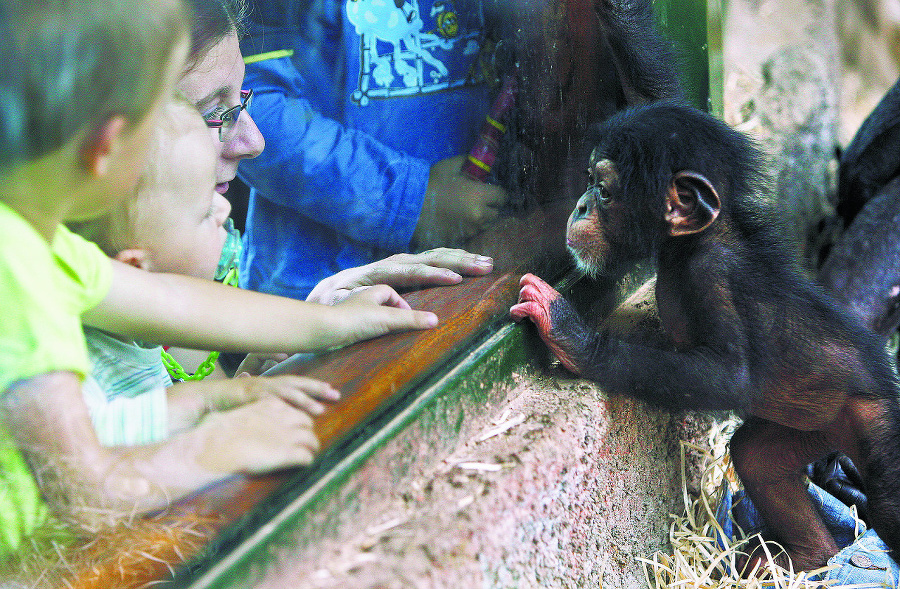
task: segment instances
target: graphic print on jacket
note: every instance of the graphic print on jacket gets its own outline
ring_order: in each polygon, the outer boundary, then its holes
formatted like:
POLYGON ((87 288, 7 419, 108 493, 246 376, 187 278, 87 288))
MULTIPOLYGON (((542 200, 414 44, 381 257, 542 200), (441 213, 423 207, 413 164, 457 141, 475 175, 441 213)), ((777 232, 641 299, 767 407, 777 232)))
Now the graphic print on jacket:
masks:
POLYGON ((415 0, 346 0, 347 17, 360 37, 360 65, 358 86, 351 99, 360 106, 366 106, 371 98, 385 98, 432 93, 483 80, 479 68, 472 67, 479 52, 484 26, 484 16, 479 3, 471 15, 462 14, 451 0, 434 0, 429 6, 427 0, 420 4, 415 0), (428 6, 426 12, 421 6, 428 6))

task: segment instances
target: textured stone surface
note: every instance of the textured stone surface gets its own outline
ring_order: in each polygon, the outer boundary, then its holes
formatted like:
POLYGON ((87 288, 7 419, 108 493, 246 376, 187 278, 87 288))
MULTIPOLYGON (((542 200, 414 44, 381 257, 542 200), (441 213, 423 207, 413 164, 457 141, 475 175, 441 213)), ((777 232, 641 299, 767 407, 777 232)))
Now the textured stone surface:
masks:
POLYGON ((757 141, 766 154, 771 178, 774 182, 772 195, 783 214, 790 234, 812 268, 819 263, 822 251, 833 241, 839 228, 833 221, 836 174, 835 148, 839 145, 839 44, 835 30, 835 0, 791 0, 779 2, 752 0, 731 1, 724 23, 725 105, 723 116, 726 122, 747 133, 757 141))
POLYGON ((593 385, 558 372, 539 376, 530 371, 514 375, 514 383, 486 413, 469 415, 468 424, 455 443, 437 428, 418 422, 373 456, 341 489, 319 505, 289 541, 270 551, 271 557, 257 581, 262 587, 599 587, 643 587, 643 571, 637 559, 665 547, 670 512, 681 512, 680 439, 704 442, 709 420, 692 415, 674 416, 625 397, 607 397, 593 385))

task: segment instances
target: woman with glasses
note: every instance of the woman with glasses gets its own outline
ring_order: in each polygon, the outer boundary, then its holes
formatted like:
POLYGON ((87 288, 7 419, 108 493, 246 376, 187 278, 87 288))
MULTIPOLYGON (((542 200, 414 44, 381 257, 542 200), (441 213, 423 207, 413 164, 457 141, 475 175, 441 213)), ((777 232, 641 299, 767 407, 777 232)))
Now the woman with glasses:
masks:
POLYGON ((257 0, 247 18, 248 35, 241 40, 249 84, 255 90, 253 113, 270 147, 259 157, 241 164, 240 175, 254 190, 249 199, 242 263, 242 287, 302 299, 331 273, 370 262, 391 253, 462 244, 485 229, 509 198, 500 187, 476 181, 460 172, 465 153, 472 149, 490 106, 491 41, 487 40, 484 0, 437 0, 282 2, 278 0, 257 0))
MULTIPOLYGON (((248 110, 253 100, 253 90, 244 85, 244 62, 239 43, 246 0, 187 0, 194 13, 191 36, 191 45, 186 67, 177 88, 201 113, 214 139, 217 154, 216 175, 216 191, 225 194, 236 175, 240 161, 257 157, 265 148, 265 141, 248 110)), ((356 289, 378 284, 386 284, 396 287, 455 284, 461 280, 461 274, 474 275, 486 274, 492 270, 492 259, 455 249, 441 248, 418 254, 400 254, 363 266, 350 268, 321 280, 306 299, 328 305, 340 301, 356 289)), ((282 263, 289 267, 296 252, 286 248, 281 254, 282 263)), ((258 226, 254 229, 262 234, 270 231, 266 226, 258 226)), ((289 160, 294 154, 276 154, 289 160)))
POLYGON ((244 159, 257 157, 262 151, 266 143, 253 120, 245 110, 252 96, 252 91, 243 88, 244 66, 238 42, 238 25, 242 11, 242 3, 234 0, 192 0, 195 13, 189 56, 186 69, 178 85, 179 90, 201 113, 214 134, 218 156, 216 170, 217 191, 223 194, 228 190, 229 182, 235 178, 239 162, 244 159))

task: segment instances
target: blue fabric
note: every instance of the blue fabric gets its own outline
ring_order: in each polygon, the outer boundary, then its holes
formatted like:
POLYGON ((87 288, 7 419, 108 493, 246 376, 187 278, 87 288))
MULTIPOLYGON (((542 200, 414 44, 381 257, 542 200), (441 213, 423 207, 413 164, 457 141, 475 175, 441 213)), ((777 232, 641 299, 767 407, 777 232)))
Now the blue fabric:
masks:
POLYGON ((825 574, 821 576, 819 580, 832 581, 834 586, 851 585, 856 589, 878 589, 882 588, 895 589, 900 586, 900 570, 897 565, 887 554, 888 548, 873 530, 868 530, 853 543, 842 550, 828 561, 828 565, 834 567, 825 574))
MULTIPOLYGON (((814 580, 831 580, 836 585, 859 585, 858 589, 897 588, 900 584, 900 568, 888 554, 888 548, 873 530, 866 530, 866 526, 854 518, 849 507, 817 485, 809 483, 808 491, 824 522, 841 550, 828 561, 829 570, 815 577, 814 580), (857 537, 857 524, 863 533, 857 537)), ((768 530, 760 515, 751 501, 742 490, 732 493, 727 486, 717 512, 717 519, 728 539, 733 540, 743 530, 743 538, 759 533, 769 538, 768 530)))
POLYGON ((344 268, 360 265, 408 248, 422 205, 431 165, 438 160, 468 152, 489 107, 489 91, 478 64, 485 19, 480 0, 408 0, 400 7, 381 0, 262 0, 254 7, 242 49, 245 57, 277 50, 293 50, 293 56, 247 64, 245 86, 255 90, 250 112, 267 142, 262 156, 241 163, 239 174, 253 189, 250 196, 241 267, 243 287, 302 299, 321 279, 344 268), (396 41, 396 29, 408 28, 409 36, 396 41))

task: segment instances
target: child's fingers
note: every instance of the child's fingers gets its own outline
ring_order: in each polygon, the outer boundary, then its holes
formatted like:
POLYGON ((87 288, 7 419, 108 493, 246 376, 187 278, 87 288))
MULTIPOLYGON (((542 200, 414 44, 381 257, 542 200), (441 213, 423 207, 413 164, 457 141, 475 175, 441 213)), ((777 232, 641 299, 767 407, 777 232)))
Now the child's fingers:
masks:
POLYGON ((305 451, 309 453, 310 457, 320 450, 320 443, 318 439, 312 431, 308 429, 295 429, 295 435, 292 444, 296 451, 301 452, 305 451))
POLYGON ((381 333, 400 330, 408 330, 429 329, 435 327, 438 323, 437 315, 431 312, 415 310, 399 310, 396 312, 392 313, 385 318, 384 322, 385 330, 381 333))
POLYGON ((340 392, 329 383, 320 380, 307 377, 297 376, 291 376, 290 378, 296 382, 297 389, 313 397, 327 401, 335 401, 340 400, 341 396, 340 392))
POLYGON ((438 317, 432 312, 410 309, 408 304, 391 287, 384 285, 377 285, 356 293, 335 307, 342 310, 342 320, 348 329, 347 343, 349 343, 380 336, 393 331, 402 331, 434 328, 438 323, 438 317))
MULTIPOLYGON (((269 399, 264 399, 263 402, 270 402, 273 406, 277 403, 277 418, 279 422, 292 429, 307 430, 311 430, 313 426, 313 421, 308 411, 293 406, 283 399, 270 397, 269 399)), ((290 442, 289 438, 283 441, 290 442)))
POLYGON ((273 457, 281 454, 280 460, 283 464, 279 466, 306 465, 311 463, 315 454, 320 450, 320 444, 318 439, 312 431, 312 420, 306 412, 300 409, 292 408, 284 409, 281 414, 282 424, 286 427, 278 433, 279 442, 271 449, 273 457))
POLYGON ((356 288, 350 295, 337 305, 357 306, 362 307, 369 305, 392 307, 405 310, 411 309, 409 305, 402 296, 398 293, 390 286, 383 284, 373 286, 356 288))
POLYGON ((236 372, 239 376, 250 375, 257 375, 261 374, 270 368, 287 359, 289 355, 285 353, 279 353, 261 354, 251 353, 246 356, 239 366, 236 372))
POLYGON ((386 307, 376 307, 369 309, 361 309, 355 317, 353 335, 347 339, 352 342, 378 337, 388 333, 416 330, 429 329, 435 327, 439 321, 437 316, 433 313, 428 311, 395 309, 386 307))
POLYGON ((283 452, 284 453, 283 464, 277 466, 275 469, 294 466, 309 466, 313 461, 315 456, 315 452, 310 450, 304 446, 299 446, 295 447, 284 447, 283 452))
POLYGON ((198 459, 205 467, 224 472, 235 472, 260 473, 282 468, 310 464, 321 446, 313 431, 313 421, 308 412, 294 406, 290 403, 275 396, 267 397, 232 410, 215 413, 203 421, 198 432, 210 440, 205 452, 198 459))
POLYGON ((359 296, 366 297, 373 302, 380 305, 403 309, 410 309, 409 304, 393 288, 386 285, 378 285, 367 288, 358 291, 359 296))
MULTIPOLYGON (((279 435, 280 439, 278 444, 272 444, 262 441, 254 448, 248 448, 248 453, 245 459, 246 463, 243 469, 247 472, 257 474, 288 467, 309 465, 313 460, 320 447, 318 440, 310 430, 294 428, 280 431, 276 429, 273 433, 279 435)), ((253 441, 247 439, 248 445, 252 445, 253 441)))
POLYGON ((336 401, 340 399, 340 393, 329 384, 319 380, 305 377, 286 375, 269 379, 273 387, 272 393, 294 406, 314 415, 318 415, 324 412, 326 407, 315 400, 336 401))

